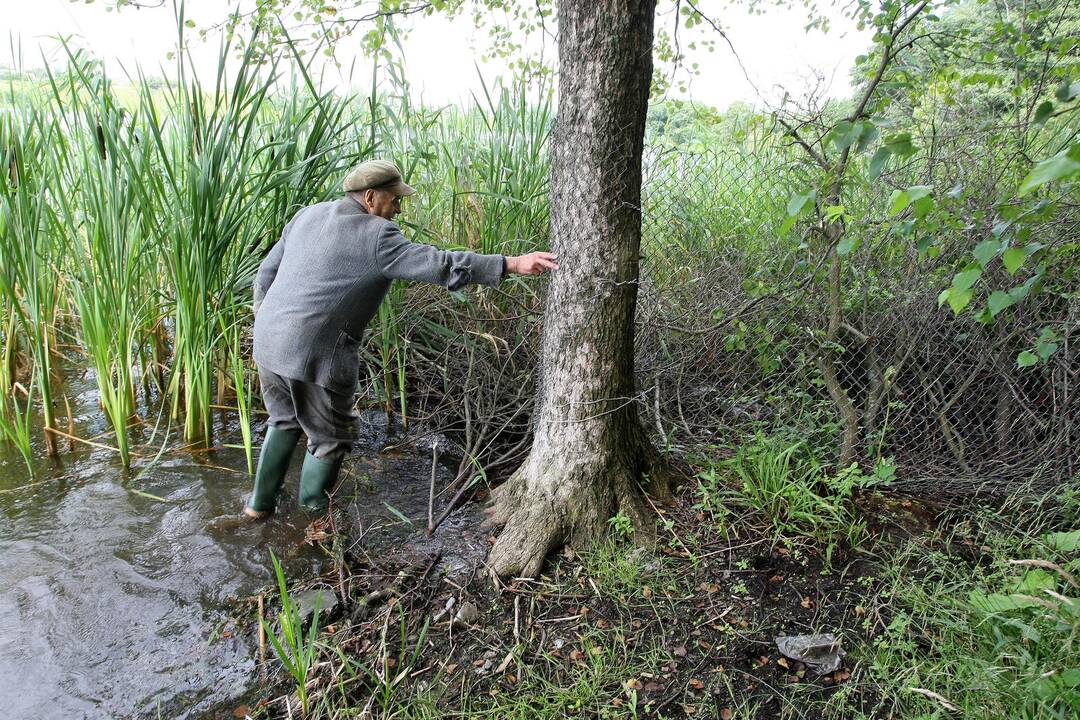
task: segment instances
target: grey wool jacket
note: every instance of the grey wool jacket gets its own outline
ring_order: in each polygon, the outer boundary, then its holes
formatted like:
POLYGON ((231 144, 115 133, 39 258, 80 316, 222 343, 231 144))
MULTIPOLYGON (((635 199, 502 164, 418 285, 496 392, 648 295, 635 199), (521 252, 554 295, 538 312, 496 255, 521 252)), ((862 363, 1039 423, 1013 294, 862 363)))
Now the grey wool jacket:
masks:
POLYGON ((253 355, 257 364, 283 377, 309 382, 341 392, 354 393, 358 379, 361 335, 395 279, 430 282, 455 290, 471 283, 498 285, 505 271, 505 256, 443 250, 406 240, 397 224, 369 213, 356 201, 346 196, 338 200, 311 205, 297 212, 260 266, 253 287, 255 318, 253 355))

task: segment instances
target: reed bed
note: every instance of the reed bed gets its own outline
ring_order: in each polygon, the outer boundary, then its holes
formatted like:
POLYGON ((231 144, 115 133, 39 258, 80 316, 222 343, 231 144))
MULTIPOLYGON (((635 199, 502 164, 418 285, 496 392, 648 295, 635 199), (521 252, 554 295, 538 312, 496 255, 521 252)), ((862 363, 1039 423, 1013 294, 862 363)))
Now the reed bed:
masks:
MULTIPOLYGON (((321 93, 298 54, 286 44, 277 55, 254 57, 224 43, 215 76, 201 79, 180 52, 164 82, 138 74, 119 87, 92 58, 76 51, 37 88, 13 81, 0 114, 0 147, 7 170, 0 188, 0 336, 2 344, 0 431, 30 459, 31 408, 38 408, 46 428, 55 428, 62 365, 71 362, 92 366, 120 460, 131 463, 134 427, 159 406, 181 428, 186 445, 214 445, 214 408, 234 407, 250 468, 255 375, 250 355, 250 286, 258 264, 298 208, 337 196, 346 169, 367 157, 390 157, 421 192, 407 200, 401 224, 416 240, 487 253, 517 254, 548 246, 548 142, 554 115, 551 87, 479 82, 480 91, 464 106, 429 107, 414 100, 402 68, 393 62, 380 66, 364 98, 321 93), (77 343, 82 357, 61 354, 56 333, 77 343)), ((461 408, 467 449, 462 468, 476 468, 478 457, 493 452, 496 434, 513 437, 520 452, 527 428, 541 297, 535 284, 511 281, 498 291, 447 296, 437 289, 395 285, 375 318, 365 347, 362 397, 408 424, 410 419, 443 420, 433 406, 470 383, 491 392, 485 406, 461 408)), ((646 222, 645 255, 677 252, 689 259, 737 239, 742 247, 765 249, 784 197, 762 197, 744 182, 746 198, 720 209, 703 185, 684 201, 684 225, 646 222)), ((678 184, 696 180, 675 154, 647 156, 646 214, 653 194, 663 207, 678 184)), ((778 148, 763 136, 753 138, 745 157, 758 158, 761 171, 778 148)), ((723 168, 735 183, 753 167, 723 168)))
MULTIPOLYGON (((484 252, 516 253, 541 245, 546 234, 546 142, 551 122, 550 92, 532 96, 522 87, 486 87, 472 108, 431 108, 414 104, 400 66, 389 64, 373 80, 372 95, 361 99, 321 92, 292 47, 259 58, 223 44, 215 77, 199 78, 185 53, 178 54, 165 82, 138 74, 119 86, 91 56, 68 48, 65 67, 48 69, 43 83, 29 84, 13 73, 0 112, 0 149, 4 170, 0 185, 0 433, 30 461, 32 417, 39 414, 48 452, 54 453, 64 365, 72 362, 92 367, 120 461, 132 463, 132 432, 155 403, 163 403, 188 445, 213 445, 214 407, 235 407, 250 466, 253 368, 249 355, 250 286, 259 262, 299 207, 335 197, 346 169, 369 156, 392 157, 423 192, 408 205, 403 225, 419 240, 484 252), (56 334, 76 343, 82 355, 61 352, 56 334)), ((400 286, 392 290, 373 325, 367 355, 371 390, 385 410, 408 419, 407 385, 423 343, 402 320, 406 291, 400 286)), ((443 344, 454 333, 428 335, 443 344)))

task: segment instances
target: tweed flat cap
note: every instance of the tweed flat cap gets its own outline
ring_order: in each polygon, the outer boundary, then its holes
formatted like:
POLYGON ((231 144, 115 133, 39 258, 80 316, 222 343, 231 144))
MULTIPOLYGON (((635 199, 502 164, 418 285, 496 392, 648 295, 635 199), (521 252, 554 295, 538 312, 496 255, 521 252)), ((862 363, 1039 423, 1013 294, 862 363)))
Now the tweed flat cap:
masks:
POLYGON ((347 175, 343 183, 343 190, 347 192, 352 191, 360 191, 368 189, 378 189, 390 191, 399 196, 408 196, 415 193, 414 189, 403 182, 400 170, 391 162, 383 160, 369 160, 360 164, 347 175))

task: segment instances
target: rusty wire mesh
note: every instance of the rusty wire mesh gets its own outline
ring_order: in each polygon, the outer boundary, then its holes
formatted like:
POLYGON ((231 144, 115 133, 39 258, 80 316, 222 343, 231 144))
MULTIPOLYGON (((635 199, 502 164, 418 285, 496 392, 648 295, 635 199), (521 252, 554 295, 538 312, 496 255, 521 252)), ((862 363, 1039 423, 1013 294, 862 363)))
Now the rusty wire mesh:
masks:
MULTIPOLYGON (((861 247, 843 259, 839 287, 843 331, 837 343, 826 340, 830 303, 826 255, 804 226, 780 234, 790 195, 812 184, 812 170, 797 154, 764 138, 701 153, 647 147, 644 159, 641 253, 635 364, 638 412, 659 446, 683 453, 710 446, 713 453, 732 449, 761 433, 802 438, 836 462, 844 425, 836 400, 827 389, 824 371, 830 364, 857 417, 856 460, 869 471, 880 457, 895 462, 897 485, 917 493, 1007 493, 1023 482, 1047 489, 1079 473, 1080 313, 1076 295, 1044 294, 983 325, 969 312, 957 317, 937 300, 958 259, 969 253, 986 229, 972 227, 951 240, 953 248, 936 259, 920 256, 913 242, 890 234, 885 218, 891 180, 855 190, 847 232, 861 238, 861 247), (1031 347, 1042 327, 1056 328, 1060 349, 1047 361, 1030 368, 1017 368, 1016 354, 1031 347)), ((444 291, 420 285, 407 289, 401 332, 409 344, 409 415, 459 439, 463 456, 495 473, 514 468, 528 452, 544 302, 543 284, 524 284, 475 295, 474 302, 446 301, 444 291)), ((1047 233, 1075 233, 1076 208, 1066 223, 1040 229, 1047 233)), ((911 177, 891 179, 894 184, 911 184, 911 177)), ((971 175, 971 166, 959 163, 955 168, 971 175)), ((370 394, 379 395, 375 373, 370 394)), ((993 203, 992 191, 978 194, 993 203)))
POLYGON ((830 291, 820 248, 811 247, 797 228, 785 236, 778 233, 790 193, 806 187, 806 168, 789 154, 749 146, 692 154, 648 150, 645 160, 641 286, 638 311, 637 366, 639 387, 649 391, 640 408, 642 416, 669 445, 687 447, 705 443, 731 447, 758 433, 788 433, 811 440, 817 447, 838 448, 842 419, 837 404, 824 385, 823 363, 830 361, 858 416, 858 460, 867 466, 884 457, 894 458, 899 482, 914 490, 949 493, 1007 491, 1020 480, 1050 487, 1080 471, 1077 395, 1080 383, 1076 299, 1042 298, 983 326, 969 312, 958 317, 937 303, 949 257, 932 261, 880 227, 888 192, 870 193, 846 232, 859 234, 863 246, 843 260, 840 285, 843 338, 826 352, 830 291), (1017 353, 1031 347, 1040 327, 1058 328, 1060 349, 1047 361, 1030 368, 1017 368, 1017 353))

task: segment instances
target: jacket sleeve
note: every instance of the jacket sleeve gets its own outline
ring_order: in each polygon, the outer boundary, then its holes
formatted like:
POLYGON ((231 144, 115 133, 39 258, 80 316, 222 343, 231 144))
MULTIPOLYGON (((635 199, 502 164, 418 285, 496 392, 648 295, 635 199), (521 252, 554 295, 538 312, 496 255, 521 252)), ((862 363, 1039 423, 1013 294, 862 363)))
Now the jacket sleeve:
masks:
POLYGON ((253 313, 257 314, 262 301, 275 279, 284 251, 286 237, 299 215, 299 211, 285 227, 280 240, 275 244, 259 266, 253 286, 253 313))
POLYGON ((429 245, 407 241, 396 224, 388 224, 380 234, 376 253, 379 270, 385 278, 428 282, 445 287, 449 290, 457 290, 469 284, 498 285, 503 277, 505 266, 505 256, 497 254, 488 255, 464 251, 454 251, 442 250, 429 245))

